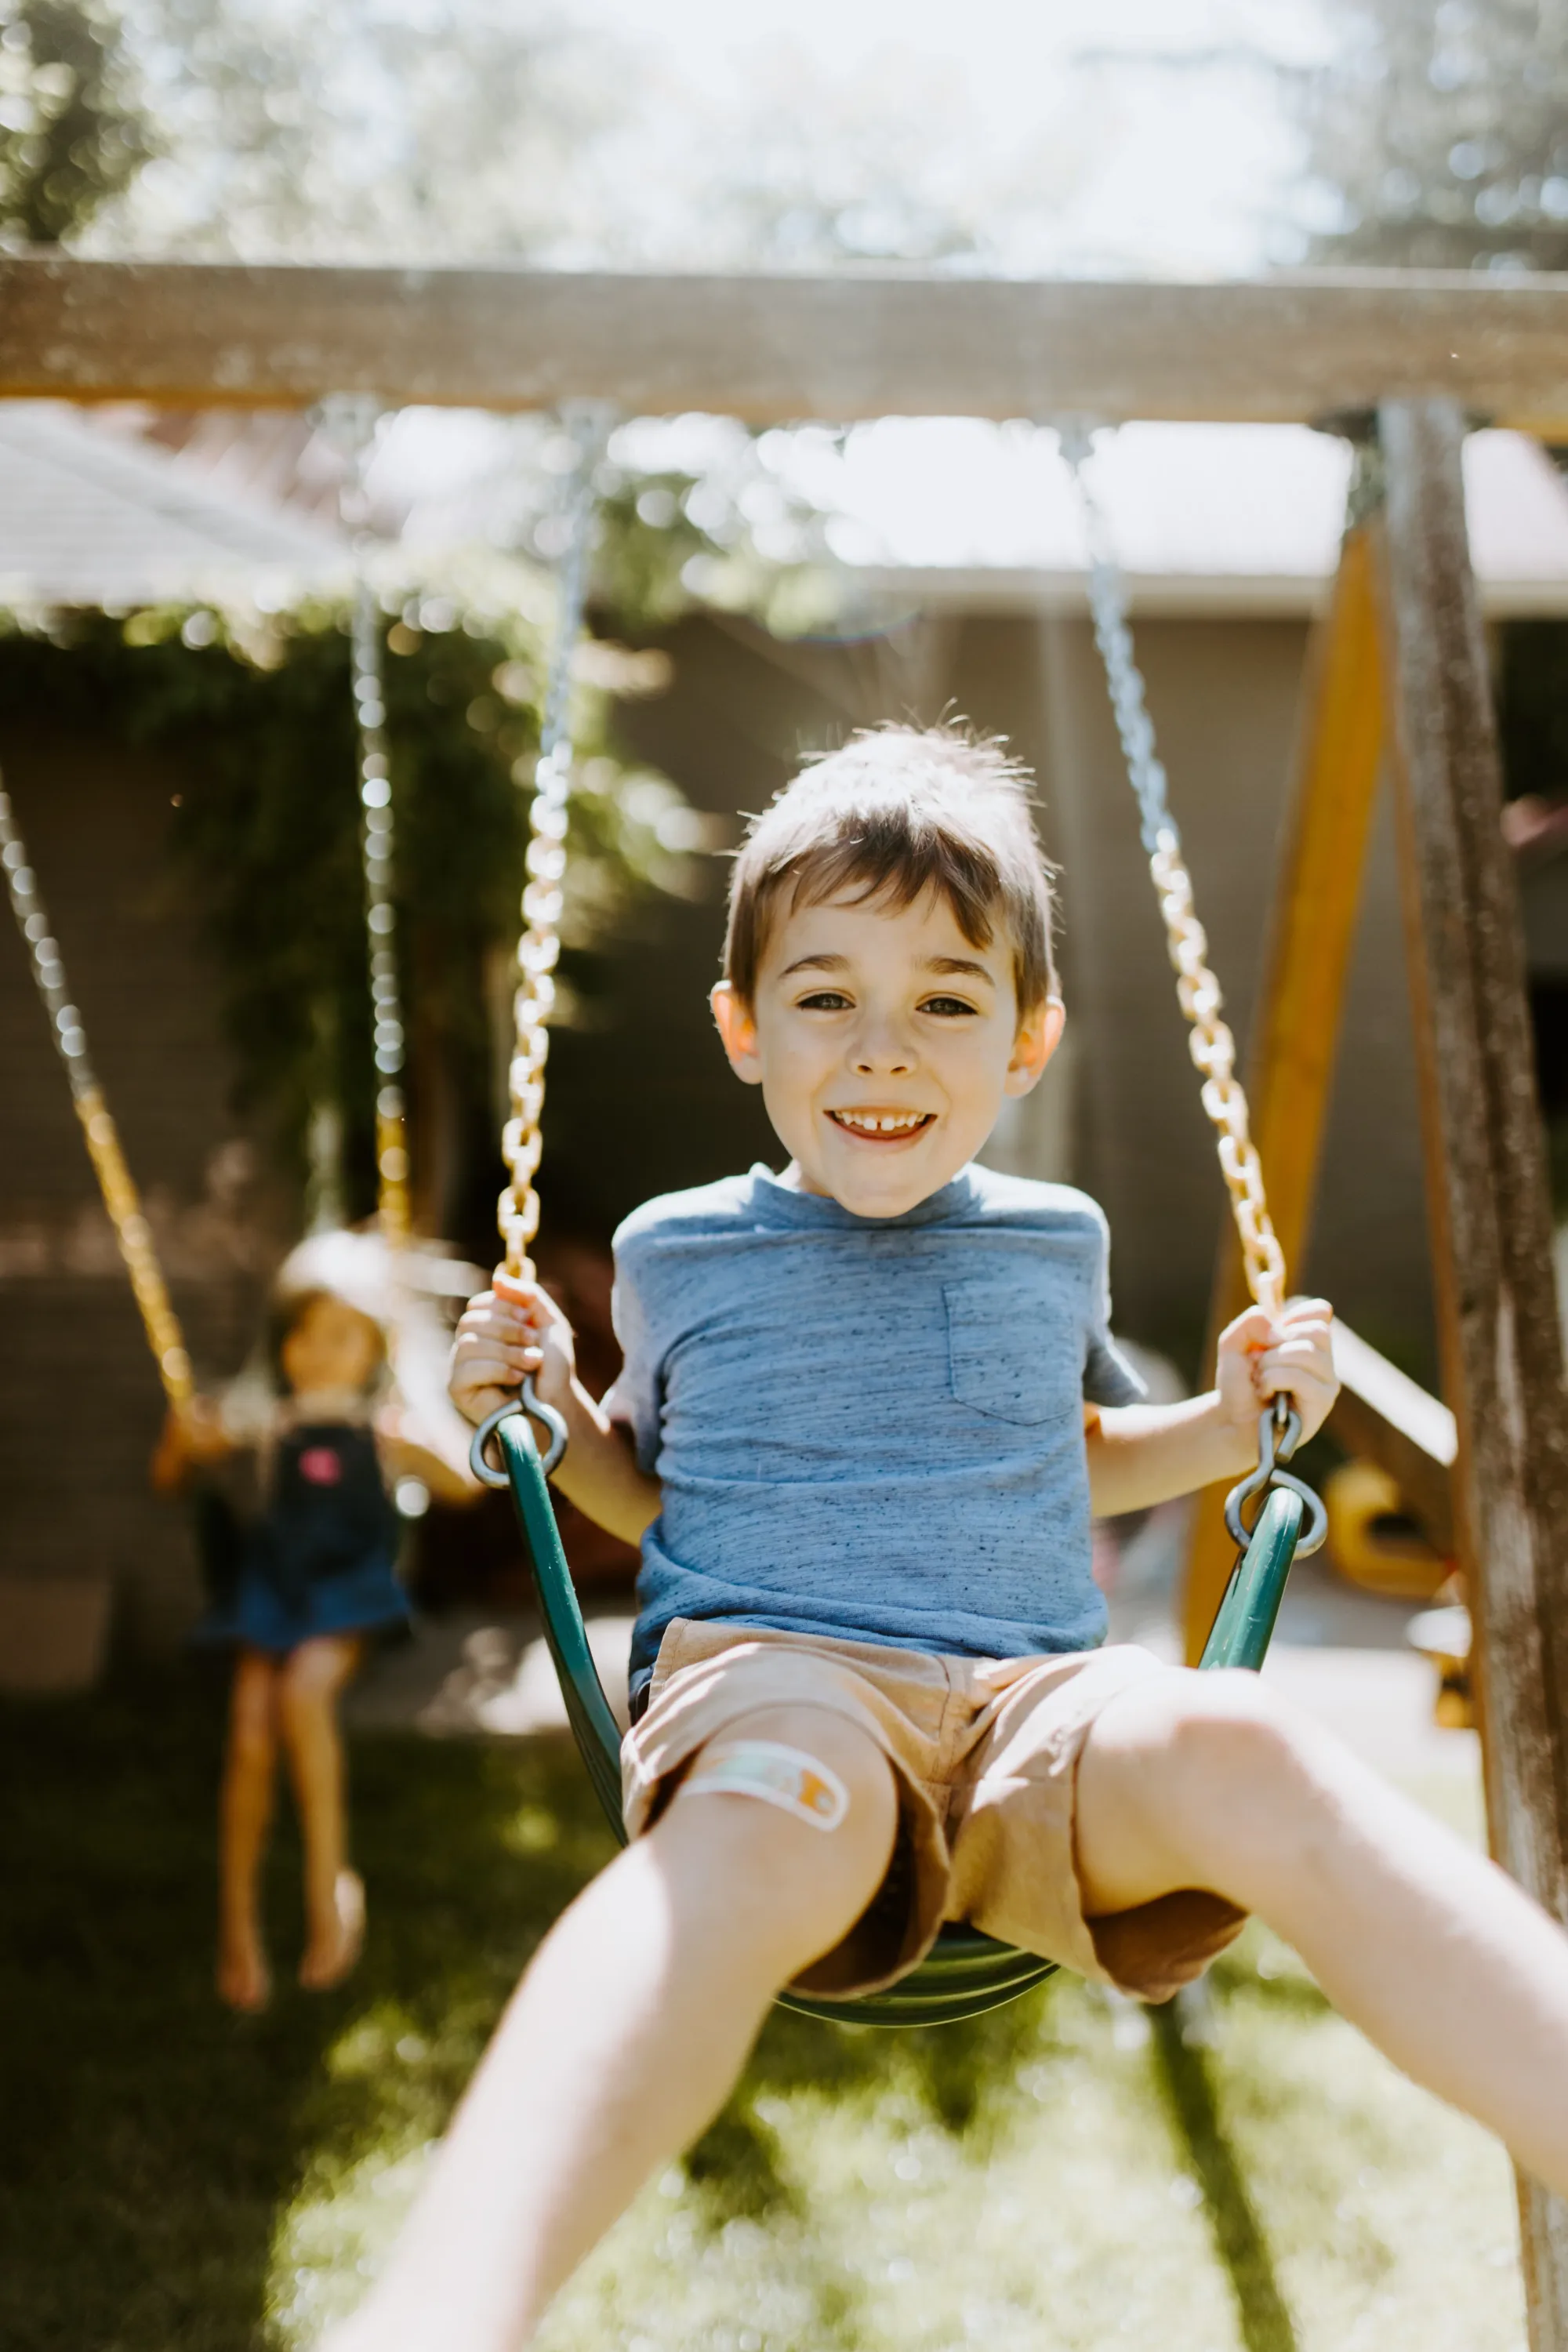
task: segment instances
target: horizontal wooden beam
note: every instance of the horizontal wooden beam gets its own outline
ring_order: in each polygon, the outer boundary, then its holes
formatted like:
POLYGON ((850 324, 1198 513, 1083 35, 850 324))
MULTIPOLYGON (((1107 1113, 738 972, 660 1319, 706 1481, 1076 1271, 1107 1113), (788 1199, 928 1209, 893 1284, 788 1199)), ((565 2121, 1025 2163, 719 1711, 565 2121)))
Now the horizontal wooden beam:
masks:
POLYGON ((847 421, 892 414, 1313 422, 1394 397, 1443 394, 1472 412, 1568 438, 1568 275, 1494 281, 1452 272, 1312 273, 1235 283, 1020 281, 855 270, 826 277, 563 273, 504 268, 434 269, 108 262, 30 255, 0 258, 0 395, 142 400, 170 406, 303 407, 328 392, 370 391, 395 402, 531 410, 574 396, 609 399, 629 413, 723 412, 758 424, 808 418, 847 421))

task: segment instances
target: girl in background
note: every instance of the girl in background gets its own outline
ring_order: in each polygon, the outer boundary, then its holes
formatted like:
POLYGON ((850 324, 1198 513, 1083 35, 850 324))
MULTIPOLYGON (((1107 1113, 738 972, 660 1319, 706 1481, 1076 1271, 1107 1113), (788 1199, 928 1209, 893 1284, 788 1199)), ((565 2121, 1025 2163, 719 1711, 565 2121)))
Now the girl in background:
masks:
MULTIPOLYGON (((243 1378, 220 1403, 200 1398, 183 1420, 170 1417, 153 1469, 164 1490, 243 1450, 255 1454, 260 1508, 243 1528, 228 1518, 227 1560, 212 1562, 216 1597, 197 1639, 235 1648, 229 1736, 222 1791, 218 1993, 235 2010, 254 2012, 267 2006, 271 1988, 259 1909, 260 1875, 272 1816, 279 1746, 287 1758, 302 1832, 306 1936, 298 1981, 316 1991, 338 1985, 355 1965, 364 1937, 364 1886, 348 1859, 344 1767, 337 1704, 372 1638, 405 1627, 409 1611, 395 1572, 401 1529, 391 1490, 411 1477, 444 1501, 473 1496, 460 1437, 439 1404, 427 1405, 416 1430, 405 1402, 418 1358, 416 1306, 400 1297, 392 1259, 378 1237, 335 1232, 310 1237, 286 1260, 274 1286, 264 1375, 243 1378)), ((436 1328, 426 1349, 437 1380, 446 1341, 436 1328)), ((220 1502, 208 1528, 226 1517, 220 1502)))

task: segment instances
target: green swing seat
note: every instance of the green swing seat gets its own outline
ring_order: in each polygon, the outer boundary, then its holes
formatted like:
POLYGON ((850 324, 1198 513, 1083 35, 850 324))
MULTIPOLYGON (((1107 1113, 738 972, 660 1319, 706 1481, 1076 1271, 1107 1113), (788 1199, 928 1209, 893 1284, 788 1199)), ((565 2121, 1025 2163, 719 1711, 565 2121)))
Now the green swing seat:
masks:
MULTIPOLYGON (((538 1592, 546 1642, 560 1682, 568 1720, 594 1790, 616 1836, 626 1841, 621 1812, 620 1732, 595 1665, 551 1501, 546 1475, 526 1412, 520 1408, 495 1427, 538 1592)), ((785 2009, 845 2024, 902 2026, 939 2024, 977 2016, 1026 1993, 1055 1972, 1058 1964, 1007 1946, 961 1925, 949 1925, 921 1965, 889 1990, 845 2001, 816 2000, 790 1992, 778 1996, 785 2009)), ((1288 1575, 1301 1538, 1304 1505, 1300 1494, 1280 1486, 1269 1492, 1226 1593, 1200 1662, 1202 1667, 1259 1667, 1267 1652, 1288 1575)))

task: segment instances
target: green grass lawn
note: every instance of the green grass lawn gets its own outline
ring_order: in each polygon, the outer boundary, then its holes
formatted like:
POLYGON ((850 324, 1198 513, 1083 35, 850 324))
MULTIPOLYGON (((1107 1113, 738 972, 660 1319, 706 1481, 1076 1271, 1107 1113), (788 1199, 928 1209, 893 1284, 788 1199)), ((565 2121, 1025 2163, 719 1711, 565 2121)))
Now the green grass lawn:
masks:
MULTIPOLYGON (((1519 2352, 1524 2342, 1510 2175, 1497 2147, 1403 2081, 1331 2014, 1290 1954, 1255 1928, 1215 1973, 1208 2015, 1145 2014, 1066 1981, 975 2024, 916 2034, 842 2030, 777 2013, 727 2112, 686 2162, 658 2179, 562 2300, 544 2334, 547 2352, 1071 2352, 1124 2344, 1180 2352, 1519 2352)), ((521 1964, 563 1903, 612 1850, 571 1752, 559 1743, 438 1744, 398 1735, 361 1738, 353 1756, 357 1847, 373 1906, 367 1962, 339 1994, 310 2000, 289 1985, 299 1927, 287 1834, 273 1875, 280 1997, 263 2021, 232 2021, 210 1993, 214 1787, 221 1727, 216 1694, 179 1680, 126 1686, 105 1697, 0 1709, 5 2128, 0 2133, 0 2345, 26 2352, 301 2352, 376 2267, 436 2137, 521 1964)))

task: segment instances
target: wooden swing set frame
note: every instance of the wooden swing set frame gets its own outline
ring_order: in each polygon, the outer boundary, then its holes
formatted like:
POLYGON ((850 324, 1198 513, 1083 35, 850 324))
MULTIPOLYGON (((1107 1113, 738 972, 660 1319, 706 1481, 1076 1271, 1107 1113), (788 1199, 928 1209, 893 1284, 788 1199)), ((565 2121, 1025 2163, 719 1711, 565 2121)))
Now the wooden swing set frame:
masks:
MULTIPOLYGON (((1374 795, 1384 772, 1394 785, 1444 1389, 1456 1421, 1452 1457, 1368 1349, 1350 1348, 1341 1420, 1355 1445, 1384 1462, 1430 1529, 1448 1539, 1469 1585, 1492 1851, 1552 1915, 1568 1926, 1568 1417, 1551 1255, 1551 1223, 1515 881, 1501 830, 1501 778, 1482 622, 1468 548, 1460 459, 1470 425, 1500 423, 1568 445, 1568 277, 1486 280, 1460 273, 1352 272, 1225 285, 994 282, 866 271, 818 278, 83 262, 49 256, 0 257, 0 397, 143 401, 173 407, 303 407, 331 393, 511 411, 595 398, 635 415, 707 410, 761 423, 907 415, 1302 422, 1345 431, 1361 447, 1363 488, 1309 665, 1300 750, 1248 1066, 1254 1130, 1286 1259, 1299 1265, 1308 1233, 1374 795)), ((1568 2352, 1568 2207, 1521 2178, 1525 2272, 1533 2352, 1568 2352)), ((1234 1557, 1212 1495, 1201 1507, 1186 1591, 1190 1635, 1205 1632, 1234 1557)), ((1214 1281, 1215 1328, 1246 1301, 1228 1217, 1214 1281)))

